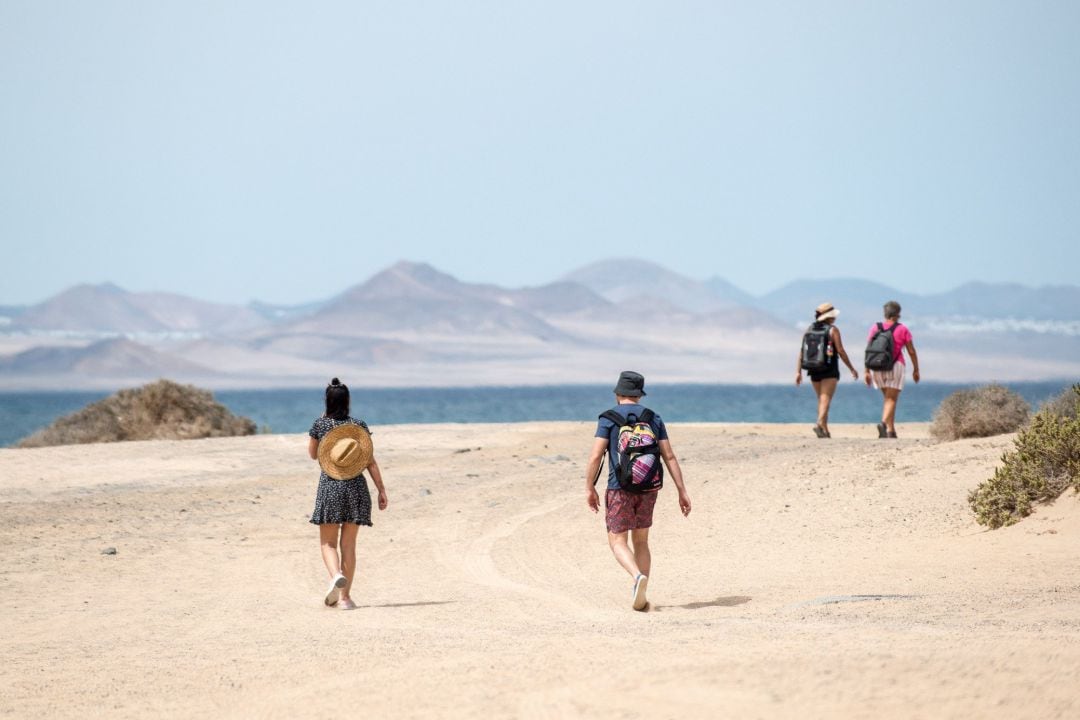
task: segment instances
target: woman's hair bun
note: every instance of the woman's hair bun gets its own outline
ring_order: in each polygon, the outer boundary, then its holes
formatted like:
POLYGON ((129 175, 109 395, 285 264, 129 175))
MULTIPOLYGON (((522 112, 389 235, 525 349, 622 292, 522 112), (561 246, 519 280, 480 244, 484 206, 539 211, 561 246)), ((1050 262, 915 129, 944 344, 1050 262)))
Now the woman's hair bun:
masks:
POLYGON ((338 378, 335 377, 331 379, 330 385, 333 386, 337 386, 341 384, 338 378))

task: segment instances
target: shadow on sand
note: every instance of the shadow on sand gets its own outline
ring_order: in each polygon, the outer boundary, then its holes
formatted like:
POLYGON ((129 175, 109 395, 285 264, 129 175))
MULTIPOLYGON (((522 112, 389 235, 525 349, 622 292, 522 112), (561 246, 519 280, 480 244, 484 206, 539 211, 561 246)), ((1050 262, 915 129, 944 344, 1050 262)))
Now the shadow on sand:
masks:
POLYGON ((651 611, 662 611, 668 609, 682 609, 693 610, 711 607, 731 607, 747 603, 753 599, 749 596, 733 596, 719 597, 714 600, 693 602, 680 605, 651 605, 651 611))

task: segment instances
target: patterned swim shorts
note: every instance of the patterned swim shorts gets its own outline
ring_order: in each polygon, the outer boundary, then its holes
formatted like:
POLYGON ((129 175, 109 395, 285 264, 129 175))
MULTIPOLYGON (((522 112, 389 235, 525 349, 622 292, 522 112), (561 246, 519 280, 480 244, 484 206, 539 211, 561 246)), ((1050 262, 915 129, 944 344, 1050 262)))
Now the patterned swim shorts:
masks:
POLYGON ((652 524, 653 514, 658 492, 644 493, 633 493, 619 489, 608 489, 605 497, 607 532, 612 533, 621 533, 631 530, 649 528, 652 524))

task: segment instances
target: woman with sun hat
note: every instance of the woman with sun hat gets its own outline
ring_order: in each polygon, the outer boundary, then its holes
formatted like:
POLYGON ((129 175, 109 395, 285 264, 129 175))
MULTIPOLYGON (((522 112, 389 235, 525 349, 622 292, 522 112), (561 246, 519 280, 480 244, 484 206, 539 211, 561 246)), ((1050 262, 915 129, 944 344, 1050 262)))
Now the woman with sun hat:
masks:
POLYGON ((356 543, 359 525, 371 526, 371 498, 364 472, 369 472, 378 492, 379 510, 386 510, 388 501, 380 470, 374 457, 369 428, 366 423, 350 416, 350 390, 334 377, 325 392, 325 414, 315 420, 309 434, 309 456, 319 462, 321 469, 314 511, 309 522, 319 526, 322 557, 332 581, 324 599, 326 605, 348 610, 356 608, 350 594, 356 569, 356 543))
MULTIPOLYGON (((815 320, 810 330, 828 331, 828 367, 807 371, 818 400, 817 422, 812 430, 818 438, 830 438, 831 434, 828 428, 829 409, 840 377, 839 361, 842 360, 857 381, 859 374, 850 361, 842 342, 840 331, 834 323, 840 312, 830 303, 826 302, 818 306, 815 311, 815 320)), ((803 378, 802 356, 800 352, 795 382, 799 386, 803 378)))

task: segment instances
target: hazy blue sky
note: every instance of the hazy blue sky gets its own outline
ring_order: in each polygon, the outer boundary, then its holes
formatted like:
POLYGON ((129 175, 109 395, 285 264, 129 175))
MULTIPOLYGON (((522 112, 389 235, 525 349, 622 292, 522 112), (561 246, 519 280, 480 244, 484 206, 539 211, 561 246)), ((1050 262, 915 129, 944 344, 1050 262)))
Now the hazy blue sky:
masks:
POLYGON ((918 292, 943 290, 972 279, 1040 284, 1080 283, 1080 2, 407 2, 62 2, 2 0, 0 15, 0 304, 35 302, 73 283, 111 280, 131 290, 172 290, 214 300, 296 302, 326 297, 401 259, 423 260, 466 280, 528 285, 544 283, 588 261, 619 255, 650 258, 697 278, 719 275, 754 293, 766 292, 799 277, 862 276, 918 292))

